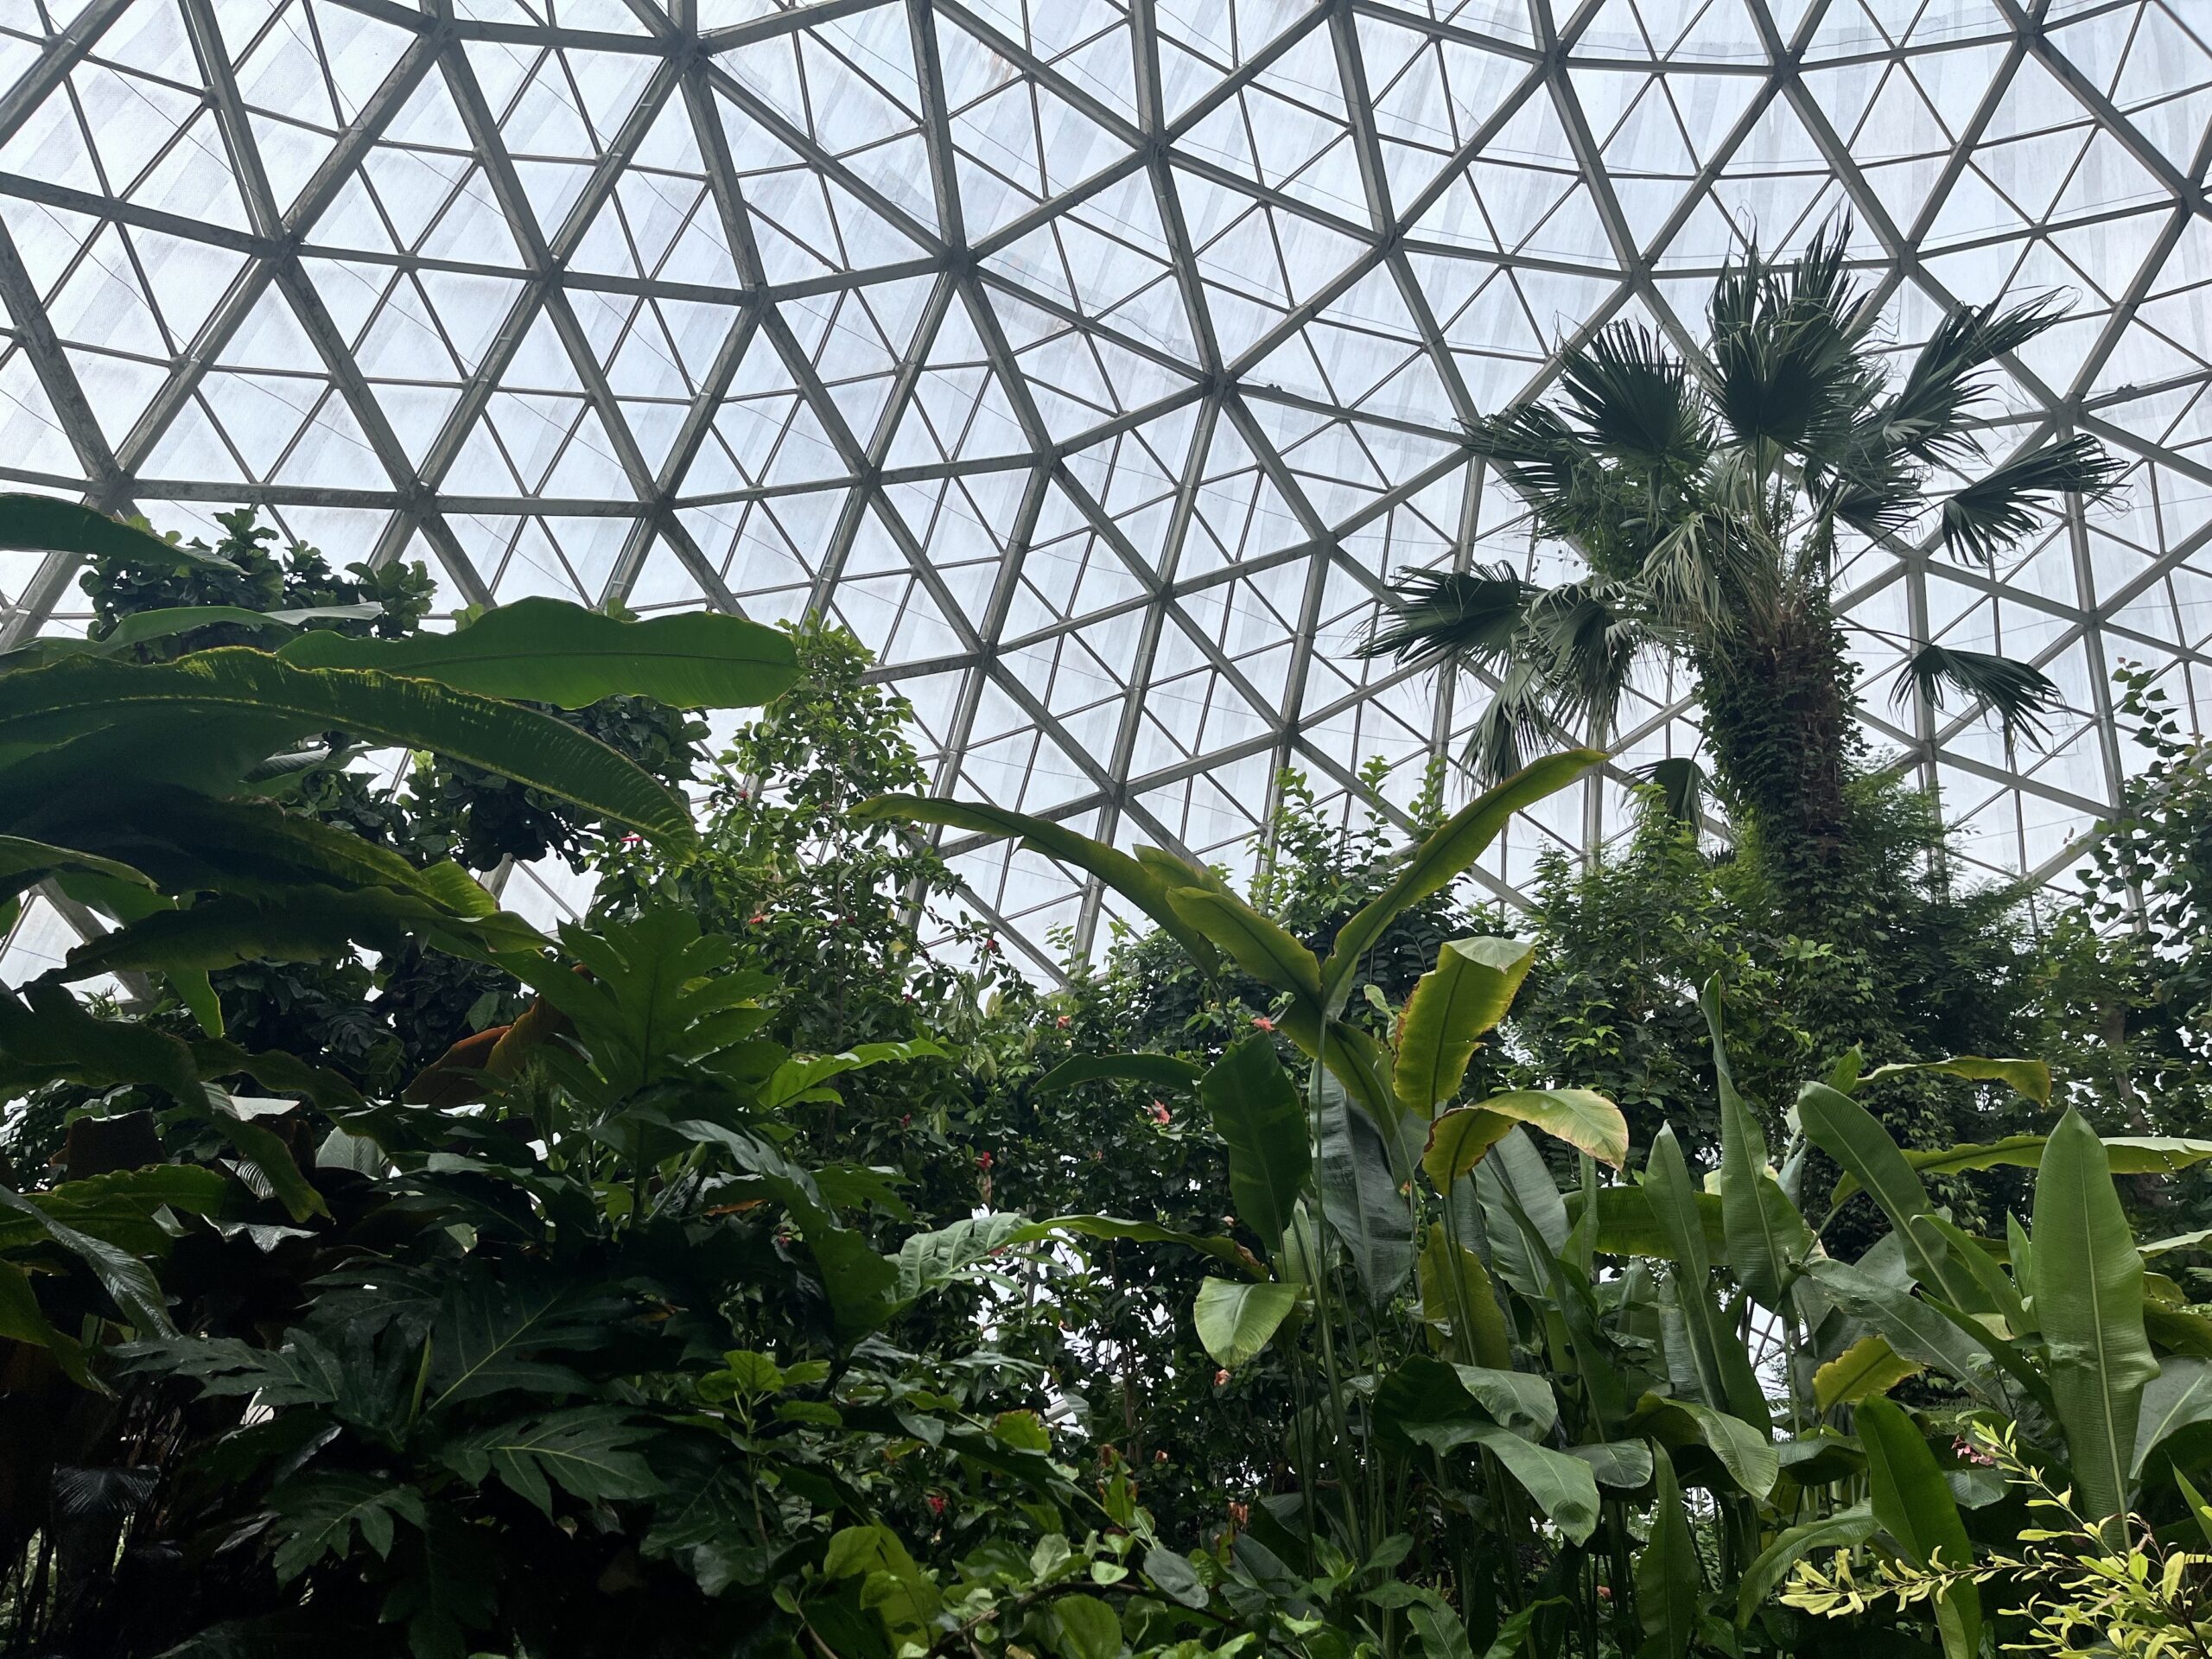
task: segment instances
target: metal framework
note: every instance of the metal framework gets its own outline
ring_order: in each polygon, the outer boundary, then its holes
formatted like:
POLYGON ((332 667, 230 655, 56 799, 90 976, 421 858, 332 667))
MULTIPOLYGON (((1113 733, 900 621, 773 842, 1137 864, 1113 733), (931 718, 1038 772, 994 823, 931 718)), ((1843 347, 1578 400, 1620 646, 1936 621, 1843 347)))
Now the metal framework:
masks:
MULTIPOLYGON (((1293 766, 1323 796, 1402 814, 1429 755, 1455 753, 1480 696, 1351 656, 1387 577, 1404 567, 1503 556, 1548 576, 1568 565, 1465 450, 1460 423, 1542 388, 1561 342, 1626 315, 1691 344, 1715 271, 1745 235, 1785 247, 1843 208, 1901 350, 1955 302, 2066 288, 2073 318, 2008 368, 1993 454, 2063 428, 2092 430, 2135 461, 2124 492, 1994 572, 1868 547, 1842 573, 1876 739, 1938 787, 1972 856, 1993 872, 2050 874, 2126 774, 2109 687, 2121 659, 2165 671, 2193 718, 2212 662, 2211 308, 2212 17, 2191 0, 6 0, 0 22, 0 477, 190 529, 246 502, 340 558, 426 558, 454 606, 534 594, 842 619, 909 697, 943 788, 1239 864, 1293 766), (2046 750, 2011 752, 1980 724, 1889 699, 1904 651, 1928 638, 2030 658, 2064 687, 2071 710, 2046 750)), ((1616 773, 1510 835, 1482 879, 1510 897, 1546 851, 1574 851, 1615 828, 1631 770, 1697 743, 1694 707, 1663 675, 1641 689, 1616 773)), ((962 855, 974 901, 1043 961, 1054 929, 1089 949, 1108 907, 1052 864, 992 847, 962 855)), ((79 622, 69 562, 0 553, 0 640, 79 622)))

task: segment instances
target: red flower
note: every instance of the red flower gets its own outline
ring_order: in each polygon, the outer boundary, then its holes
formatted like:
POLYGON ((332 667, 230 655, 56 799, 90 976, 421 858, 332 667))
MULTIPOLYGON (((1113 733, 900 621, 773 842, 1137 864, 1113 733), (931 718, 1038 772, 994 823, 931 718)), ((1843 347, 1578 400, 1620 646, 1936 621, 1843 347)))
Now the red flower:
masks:
MULTIPOLYGON (((1225 1386, 1230 1381, 1230 1372, 1225 1369, 1217 1370, 1214 1381, 1217 1387, 1225 1386)), ((1232 1505, 1232 1512, 1238 1506, 1232 1505)))
POLYGON ((933 1516, 943 1516, 947 1507, 947 1500, 940 1494, 931 1493, 927 1495, 926 1501, 933 1516))
POLYGON ((748 925, 759 925, 766 923, 770 919, 766 912, 760 912, 753 915, 748 918, 748 925))
POLYGON ((1266 1016, 1254 1016, 1251 1022, 1254 1027, 1262 1032, 1272 1033, 1276 1029, 1274 1022, 1266 1016))
POLYGON ((978 1167, 988 1170, 994 1166, 994 1160, 992 1154, 987 1150, 979 1154, 976 1160, 978 1167))
POLYGON ((1057 1017, 1055 1023, 1057 1029, 1066 1029, 1071 1025, 1071 1017, 1065 1014, 1062 1014, 1057 1017))
POLYGON ((911 1125, 911 1114, 907 1114, 901 1116, 900 1124, 903 1128, 911 1125))
POLYGON ((1154 1099, 1150 1107, 1151 1115, 1155 1122, 1161 1125, 1167 1125, 1171 1120, 1170 1110, 1160 1101, 1154 1099))

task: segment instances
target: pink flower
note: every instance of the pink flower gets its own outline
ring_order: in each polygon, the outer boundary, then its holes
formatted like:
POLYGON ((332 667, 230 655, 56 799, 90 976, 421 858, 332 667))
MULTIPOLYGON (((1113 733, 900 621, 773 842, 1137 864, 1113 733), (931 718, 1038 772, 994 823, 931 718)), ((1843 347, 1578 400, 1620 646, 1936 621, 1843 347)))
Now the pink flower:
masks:
POLYGON ((1151 1105, 1150 1111, 1154 1122, 1162 1125, 1167 1125, 1171 1121, 1171 1113, 1162 1102, 1154 1099, 1151 1105))
POLYGON ((991 1153, 987 1150, 978 1155, 976 1160, 977 1167, 988 1170, 994 1166, 994 1160, 991 1153))
POLYGON ((1268 1017, 1255 1015, 1251 1021, 1252 1026, 1262 1032, 1273 1033, 1276 1028, 1274 1022, 1268 1017))
POLYGON ((1065 1014, 1060 1014, 1055 1020, 1056 1028, 1062 1029, 1066 1029, 1071 1025, 1071 1017, 1065 1014))
MULTIPOLYGON (((1217 1387, 1226 1386, 1230 1380, 1230 1372, 1225 1369, 1217 1370, 1214 1381, 1217 1387)), ((1236 1506, 1232 1505, 1232 1512, 1236 1506)))
POLYGON ((943 1516, 947 1507, 947 1500, 942 1495, 936 1493, 927 1494, 926 1501, 932 1514, 936 1516, 943 1516))

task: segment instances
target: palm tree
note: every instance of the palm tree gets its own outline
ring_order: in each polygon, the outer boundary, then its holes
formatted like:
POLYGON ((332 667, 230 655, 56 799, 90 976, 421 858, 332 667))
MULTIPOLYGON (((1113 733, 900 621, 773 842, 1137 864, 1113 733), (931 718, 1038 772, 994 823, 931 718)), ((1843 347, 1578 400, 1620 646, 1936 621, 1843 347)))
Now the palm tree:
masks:
MULTIPOLYGON (((1796 868, 1817 873, 1841 856, 1849 841, 1846 785, 1859 750, 1857 690, 1831 594, 1840 540, 1853 534, 1901 549, 1930 542, 1948 556, 1987 567, 2060 512, 2068 494, 2103 495, 2120 466, 2094 439, 2073 435, 2011 457, 1956 488, 1943 480, 1984 458, 1977 418, 1991 398, 1991 367, 2063 318, 2048 297, 2000 311, 1995 305, 1953 310, 1895 385, 1879 357, 1875 312, 1844 268, 1851 225, 1833 220, 1796 261, 1776 264, 1752 250, 1725 270, 1711 299, 1705 357, 1687 360, 1641 326, 1612 324, 1567 355, 1554 403, 1524 404, 1474 426, 1476 447, 1529 501, 1539 535, 1574 547, 1588 568, 1580 580, 1541 589, 1503 565, 1401 573, 1398 609, 1378 619, 1363 654, 1499 677, 1499 690, 1476 725, 1468 758, 1485 780, 1514 771, 1548 733, 1577 730, 1602 745, 1636 664, 1655 652, 1686 659, 1700 678, 1711 760, 1723 792, 1796 868)), ((1993 655, 1928 645, 1911 658, 1898 690, 1941 700, 1954 690, 1996 714, 2009 736, 2036 737, 2058 694, 2035 668, 1993 655)))

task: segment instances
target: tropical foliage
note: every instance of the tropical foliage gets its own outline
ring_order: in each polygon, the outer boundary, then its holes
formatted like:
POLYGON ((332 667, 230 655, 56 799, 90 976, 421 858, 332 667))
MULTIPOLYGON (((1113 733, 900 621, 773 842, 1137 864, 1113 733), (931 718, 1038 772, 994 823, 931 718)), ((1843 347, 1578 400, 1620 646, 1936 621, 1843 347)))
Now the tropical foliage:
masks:
MULTIPOLYGON (((2150 1042, 2149 989, 2180 982, 2192 909, 2158 911, 2164 946, 2107 959, 2071 937, 2038 957, 1987 905, 1925 887, 1913 950, 1855 957, 1775 919, 1775 898, 1656 805, 1625 862, 1551 874, 1527 938, 1459 894, 1514 813, 1576 783, 1599 753, 1548 755, 1447 812, 1439 776, 1415 805, 1416 839, 1333 825, 1293 778, 1267 872, 1249 893, 1165 849, 1117 849, 998 807, 941 799, 849 638, 700 613, 639 621, 529 600, 427 632, 416 577, 269 553, 250 518, 205 549, 22 499, 0 504, 0 539, 91 550, 98 627, 0 659, 0 850, 9 901, 67 904, 92 937, 0 993, 0 1094, 14 1102, 0 1226, 0 1646, 57 1655, 809 1655, 825 1659, 1807 1656, 2200 1650, 2212 1329, 2187 1292, 2202 1235, 2141 1229, 2212 1153, 2193 1121, 2112 1110, 2102 1058, 2067 1035, 2060 1074, 2016 1054, 2063 982, 2127 982, 2150 1042), (1011 838, 1090 874, 1148 923, 1058 991, 1040 988, 959 907, 931 828, 1011 838), (588 912, 546 927, 499 902, 505 866, 553 852, 595 873, 588 912), (1967 962, 2030 990, 1916 1010, 1906 987, 1967 962), (695 710, 747 710, 710 765, 695 710)), ((2113 852, 2131 879, 2185 893, 2192 762, 2171 730, 2170 762, 2113 852)))
MULTIPOLYGON (((1854 674, 1831 601, 1831 582, 1852 538, 1918 545, 1987 567, 2052 518, 2069 498, 2103 493, 2119 465, 2091 436, 2056 439, 1988 464, 1980 435, 1999 362, 2063 320, 2050 302, 1959 308, 1942 321, 1899 379, 1891 378, 1875 333, 1880 313, 1847 271, 1848 222, 1838 220, 1789 264, 1751 251, 1721 273, 1707 308, 1707 340, 1695 362, 1632 322, 1602 327, 1563 357, 1557 400, 1518 406, 1474 425, 1476 448, 1528 499, 1538 534, 1574 548, 1588 573, 1550 589, 1535 587, 1503 565, 1412 575, 1367 651, 1416 664, 1490 673, 1497 688, 1471 737, 1470 759, 1488 777, 1503 776, 1563 730, 1608 743, 1630 677, 1655 654, 1683 658, 1696 673, 1714 773, 1724 796, 1779 855, 1807 902, 1853 847, 1849 778, 1860 754, 1854 674)), ((1951 692, 1996 714, 2009 735, 2033 736, 2049 712, 2056 688, 2032 667, 1986 653, 1930 644, 1910 662, 1898 691, 1940 703, 1951 692)))

